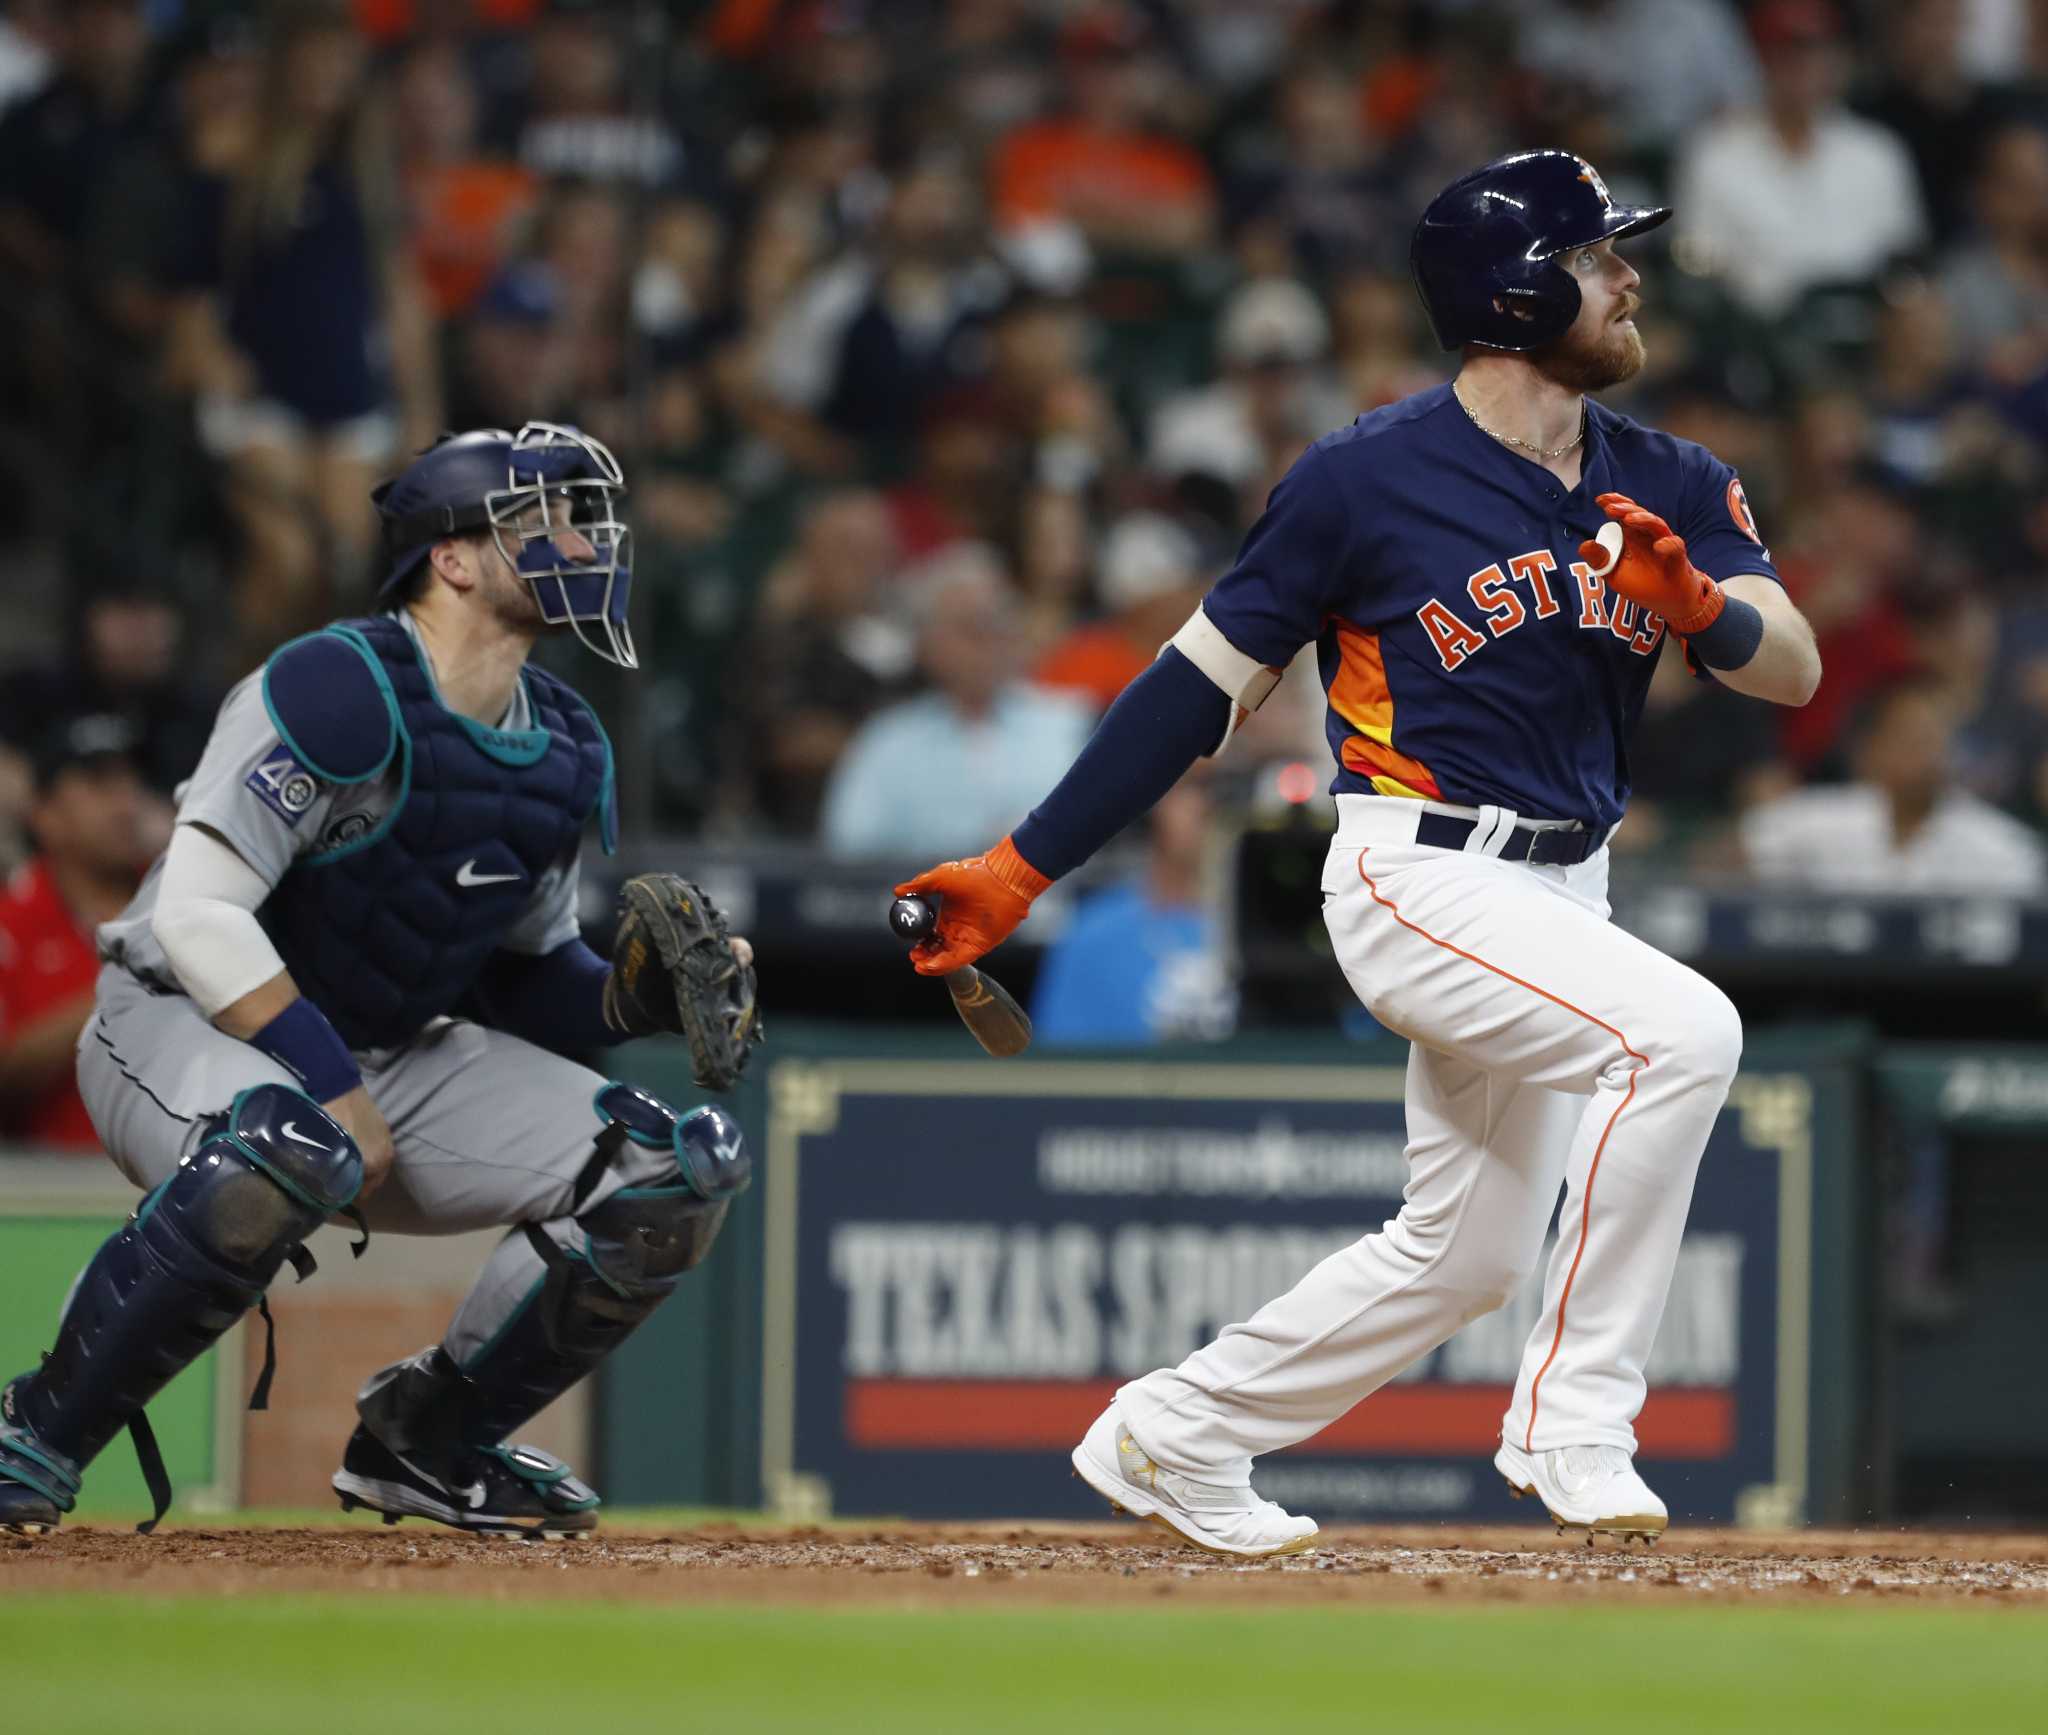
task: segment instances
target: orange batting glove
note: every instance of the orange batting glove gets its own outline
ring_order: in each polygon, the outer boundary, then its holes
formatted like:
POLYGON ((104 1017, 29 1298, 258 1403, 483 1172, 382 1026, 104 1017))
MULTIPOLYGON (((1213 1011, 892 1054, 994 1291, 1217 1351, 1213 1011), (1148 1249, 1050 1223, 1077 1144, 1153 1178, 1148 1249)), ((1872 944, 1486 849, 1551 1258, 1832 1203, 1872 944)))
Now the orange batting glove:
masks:
POLYGON ((1053 883, 1018 855, 1008 835, 982 855, 943 863, 894 888, 896 896, 936 895, 940 905, 935 933, 911 947, 910 960, 919 973, 938 976, 973 963, 1008 937, 1028 914, 1032 902, 1053 883))
POLYGON ((1662 616, 1672 631, 1683 636, 1703 631, 1719 617, 1727 600, 1718 582, 1691 565, 1684 541, 1661 517, 1622 494, 1609 492, 1596 497, 1610 521, 1597 538, 1580 543, 1580 558, 1619 595, 1662 616))

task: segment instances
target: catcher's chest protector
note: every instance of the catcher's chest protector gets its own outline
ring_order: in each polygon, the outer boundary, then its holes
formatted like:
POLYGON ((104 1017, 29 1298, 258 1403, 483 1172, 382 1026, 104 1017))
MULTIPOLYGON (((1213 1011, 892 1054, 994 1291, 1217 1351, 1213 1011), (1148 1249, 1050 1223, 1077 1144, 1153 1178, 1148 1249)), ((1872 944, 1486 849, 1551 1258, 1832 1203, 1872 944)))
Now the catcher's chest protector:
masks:
MULTIPOLYGON (((395 620, 377 617, 326 630, 373 656, 388 692, 382 697, 368 667, 343 676, 339 704, 361 706, 364 729, 395 731, 392 753, 380 776, 396 786, 396 806, 375 824, 292 867, 261 910, 262 919, 294 979, 354 1049, 397 1044, 457 1005, 533 895, 542 875, 572 850, 593 810, 604 804, 605 848, 612 848, 611 753, 600 724, 572 688, 532 666, 523 675, 535 727, 521 732, 482 728, 443 706, 408 634, 395 620)), ((266 689, 282 727, 307 697, 266 689)), ((327 695, 319 726, 332 729, 334 695, 327 695)), ((348 660, 329 656, 328 665, 348 671, 348 660)), ((290 667, 281 652, 270 673, 290 667)))

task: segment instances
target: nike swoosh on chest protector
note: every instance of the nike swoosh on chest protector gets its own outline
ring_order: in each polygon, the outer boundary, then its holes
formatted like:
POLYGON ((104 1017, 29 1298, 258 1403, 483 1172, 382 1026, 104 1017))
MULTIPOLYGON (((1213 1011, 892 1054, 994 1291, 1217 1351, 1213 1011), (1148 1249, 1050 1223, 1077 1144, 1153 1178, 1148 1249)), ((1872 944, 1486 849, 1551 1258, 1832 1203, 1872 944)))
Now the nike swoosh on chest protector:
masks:
POLYGON ((524 877, 519 873, 481 874, 476 871, 476 858, 472 858, 460 866, 455 877, 457 885, 464 888, 516 881, 524 877))

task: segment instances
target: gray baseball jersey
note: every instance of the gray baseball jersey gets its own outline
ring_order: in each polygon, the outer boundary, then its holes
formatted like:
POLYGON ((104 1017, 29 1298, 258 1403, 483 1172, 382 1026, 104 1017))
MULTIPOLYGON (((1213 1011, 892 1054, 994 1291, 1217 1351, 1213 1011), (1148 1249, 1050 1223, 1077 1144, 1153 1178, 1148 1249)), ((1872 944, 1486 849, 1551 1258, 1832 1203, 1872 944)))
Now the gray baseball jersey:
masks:
MULTIPOLYGON (((367 833, 399 799, 399 772, 395 766, 370 783, 340 787, 323 783, 303 770, 285 747, 264 706, 260 670, 236 685, 223 703, 197 770, 175 793, 178 823, 200 825, 224 840, 272 887, 297 860, 367 833)), ((542 875, 529 904, 501 944, 511 950, 543 954, 577 937, 578 862, 573 856, 542 875)), ((122 915, 99 928, 100 953, 154 984, 177 988, 176 975, 151 931, 162 861, 157 862, 122 915)), ((521 685, 499 726, 507 730, 532 727, 525 690, 521 685)), ((398 616, 411 632, 410 616, 398 616)))
MULTIPOLYGON (((605 1076, 517 1037, 461 1019, 440 1018, 399 1048, 358 1052, 366 1087, 392 1131, 396 1159, 390 1176, 365 1207, 373 1231, 433 1235, 535 1221, 565 1248, 580 1252, 582 1231, 568 1218, 572 1192, 604 1124, 592 1101, 605 1076)), ((161 864, 156 864, 130 906, 98 933, 103 959, 94 1015, 80 1037, 80 1093, 113 1161, 141 1188, 160 1185, 201 1135, 201 1123, 254 1084, 298 1082, 266 1054, 217 1030, 183 991, 151 928, 161 864)), ((389 811, 398 794, 392 778, 336 790, 290 765, 253 674, 230 692, 195 775, 177 791, 178 821, 215 831, 274 887, 299 857, 357 835, 389 811)), ((454 1323, 447 1345, 457 1356, 485 1341, 543 1271, 526 1239, 514 1235, 501 1244, 454 1323)), ((545 874, 503 945, 542 954, 576 937, 577 862, 573 855, 545 874)), ((673 1172, 672 1156, 628 1142, 585 1201, 586 1209, 622 1186, 654 1184, 673 1172)), ((523 692, 502 721, 505 728, 530 727, 523 692)))

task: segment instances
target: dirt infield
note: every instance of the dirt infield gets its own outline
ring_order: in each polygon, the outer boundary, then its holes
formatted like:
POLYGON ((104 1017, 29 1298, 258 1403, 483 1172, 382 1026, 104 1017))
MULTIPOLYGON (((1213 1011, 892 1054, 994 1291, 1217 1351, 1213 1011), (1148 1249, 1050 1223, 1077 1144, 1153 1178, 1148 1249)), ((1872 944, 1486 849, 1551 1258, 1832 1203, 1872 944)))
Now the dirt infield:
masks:
POLYGON ((717 1524, 670 1531, 613 1529, 581 1542, 558 1544, 464 1538, 425 1524, 291 1529, 170 1528, 153 1538, 85 1524, 42 1538, 0 1537, 0 1595, 71 1591, 259 1596, 284 1591, 415 1592, 527 1600, 533 1597, 822 1603, 1104 1603, 1144 1597, 1325 1604, 1357 1602, 1745 1599, 1955 1601, 1975 1599, 2048 1611, 2048 1536, 1933 1535, 1886 1531, 1798 1533, 1672 1532, 1658 1548, 1583 1545, 1535 1529, 1431 1528, 1326 1531, 1316 1553, 1247 1566, 1214 1559, 1135 1527, 841 1525, 780 1530, 717 1524))

